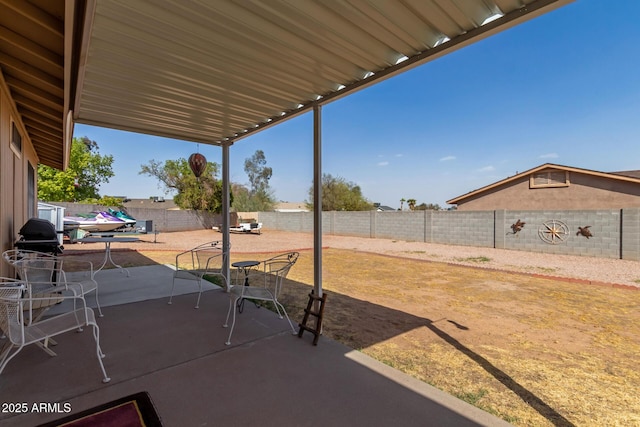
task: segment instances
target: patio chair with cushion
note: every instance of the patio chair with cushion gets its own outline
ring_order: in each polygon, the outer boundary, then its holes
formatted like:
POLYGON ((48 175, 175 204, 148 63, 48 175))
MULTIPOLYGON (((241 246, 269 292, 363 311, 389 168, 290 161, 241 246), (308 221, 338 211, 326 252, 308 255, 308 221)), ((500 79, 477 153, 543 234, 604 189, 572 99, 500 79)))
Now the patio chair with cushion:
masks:
POLYGON ((85 306, 83 298, 72 294, 68 295, 58 294, 55 299, 78 299, 79 307, 73 309, 54 316, 50 316, 43 320, 31 320, 25 319, 25 313, 29 311, 29 307, 46 299, 50 299, 50 296, 30 296, 29 285, 25 280, 0 277, 0 327, 5 335, 3 346, 0 352, 0 374, 8 364, 26 345, 37 344, 46 348, 52 337, 71 331, 81 330, 85 326, 93 326, 93 335, 96 345, 96 353, 103 376, 103 382, 111 381, 106 372, 102 360, 104 356, 99 344, 99 331, 93 310, 85 306))
POLYGON ((203 280, 211 279, 216 284, 225 289, 228 287, 228 281, 223 271, 224 261, 228 255, 228 249, 223 251, 223 245, 222 241, 214 241, 202 244, 196 247, 178 254, 175 261, 175 268, 171 292, 168 304, 172 304, 172 299, 177 278, 178 279, 197 281, 199 288, 198 297, 196 303, 195 308, 199 308, 199 304, 203 290, 203 280))
POLYGON ((236 311, 234 307, 238 306, 238 302, 245 299, 256 301, 270 301, 273 305, 279 318, 282 319, 284 314, 289 324, 294 335, 297 333, 284 307, 278 300, 286 278, 291 268, 295 263, 299 256, 299 252, 290 252, 270 258, 261 262, 262 268, 239 280, 230 290, 230 301, 227 316, 223 326, 228 328, 228 321, 233 311, 232 324, 226 345, 230 345, 236 319, 236 311))

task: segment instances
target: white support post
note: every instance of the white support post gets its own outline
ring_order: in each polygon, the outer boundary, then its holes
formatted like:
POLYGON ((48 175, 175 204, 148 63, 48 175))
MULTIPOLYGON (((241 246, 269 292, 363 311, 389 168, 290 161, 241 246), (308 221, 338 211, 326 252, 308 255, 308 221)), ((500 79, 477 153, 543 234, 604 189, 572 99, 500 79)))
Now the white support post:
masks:
POLYGON ((231 143, 222 145, 222 232, 223 250, 225 254, 222 266, 223 274, 227 279, 227 293, 230 289, 230 232, 229 228, 230 224, 230 199, 229 195, 230 183, 229 178, 230 174, 229 155, 230 147, 231 143))
POLYGON ((314 116, 314 129, 313 133, 314 141, 314 197, 313 201, 314 209, 314 294, 321 298, 322 294, 322 160, 321 137, 321 105, 316 104, 313 108, 314 116))

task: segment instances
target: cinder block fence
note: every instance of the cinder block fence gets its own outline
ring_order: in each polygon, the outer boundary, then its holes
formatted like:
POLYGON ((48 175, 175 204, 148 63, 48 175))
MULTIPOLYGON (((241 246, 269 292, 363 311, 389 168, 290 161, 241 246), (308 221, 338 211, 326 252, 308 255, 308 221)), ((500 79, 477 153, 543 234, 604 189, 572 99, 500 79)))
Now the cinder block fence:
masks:
MULTIPOLYGON (((169 232, 195 230, 199 229, 208 228, 221 223, 221 215, 202 213, 190 210, 173 210, 149 208, 133 208, 131 207, 126 210, 131 216, 137 220, 152 221, 153 231, 160 232, 169 232)), ((54 204, 65 208, 65 215, 70 216, 104 210, 107 209, 103 206, 92 204, 86 204, 62 202, 55 202, 54 204)))
MULTIPOLYGON (((536 252, 634 260, 640 260, 640 208, 601 210, 512 211, 501 210, 491 211, 444 211, 360 212, 322 212, 322 233, 377 238, 383 238, 444 244, 499 248, 536 252), (518 221, 525 224, 519 228, 514 226, 518 221)), ((258 216, 264 228, 290 231, 313 232, 313 212, 261 212, 258 216)))
MULTIPOLYGON (((383 212, 370 211, 354 212, 322 212, 322 228, 324 234, 341 235, 469 246, 499 248, 536 252, 634 260, 640 260, 640 207, 608 210, 472 211, 405 211, 383 212), (525 224, 521 228, 513 227, 518 221, 525 224)), ((203 229, 221 223, 220 215, 202 215, 189 210, 144 209, 128 208, 128 212, 138 220, 152 220, 154 230, 161 232, 170 232, 203 229)), ((272 229, 299 232, 313 232, 313 212, 258 212, 257 216, 264 229, 272 229)), ((66 208, 67 214, 83 213, 104 209, 100 206, 65 203, 55 203, 66 208)))

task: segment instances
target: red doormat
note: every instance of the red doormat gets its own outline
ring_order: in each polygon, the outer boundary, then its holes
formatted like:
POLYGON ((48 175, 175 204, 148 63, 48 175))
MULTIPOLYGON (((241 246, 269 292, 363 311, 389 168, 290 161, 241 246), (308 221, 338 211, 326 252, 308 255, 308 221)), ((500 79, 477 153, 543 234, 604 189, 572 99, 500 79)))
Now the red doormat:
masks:
POLYGON ((162 424, 148 393, 142 392, 121 398, 116 400, 63 418, 58 420, 40 425, 39 427, 149 427, 161 427, 162 424))

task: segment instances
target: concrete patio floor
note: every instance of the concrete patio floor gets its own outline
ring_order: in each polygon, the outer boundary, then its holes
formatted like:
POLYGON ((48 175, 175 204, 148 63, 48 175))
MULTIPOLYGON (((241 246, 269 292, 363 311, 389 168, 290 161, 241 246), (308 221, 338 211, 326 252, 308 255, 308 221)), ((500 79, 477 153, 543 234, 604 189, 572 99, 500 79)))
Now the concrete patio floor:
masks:
MULTIPOLYGON (((238 318, 230 346, 224 345, 229 330, 222 327, 230 300, 224 292, 212 288, 203 294, 199 309, 194 309, 197 294, 195 282, 180 282, 176 287, 180 292, 171 305, 167 305, 172 275, 170 267, 156 266, 129 268, 130 278, 118 270, 105 270, 97 274, 104 317, 98 319, 102 349, 107 354, 103 362, 112 381, 103 385, 90 330, 79 333, 68 333, 57 337, 56 357, 51 357, 35 346, 28 346, 12 360, 0 377, 0 403, 70 403, 73 413, 140 391, 149 393, 165 426, 246 425, 279 426, 372 426, 383 425, 420 426, 509 426, 506 422, 332 340, 322 337, 317 347, 311 344, 313 336, 306 332, 302 339, 292 335, 287 322, 266 309, 247 304, 238 318)), ((36 413, 18 414, 1 412, 0 426, 33 426, 68 415, 64 413, 36 413)), ((94 305, 93 296, 88 296, 88 304, 94 305)))

